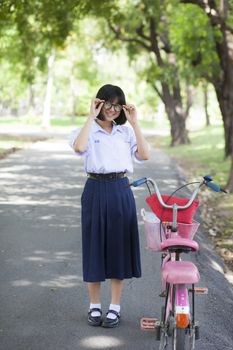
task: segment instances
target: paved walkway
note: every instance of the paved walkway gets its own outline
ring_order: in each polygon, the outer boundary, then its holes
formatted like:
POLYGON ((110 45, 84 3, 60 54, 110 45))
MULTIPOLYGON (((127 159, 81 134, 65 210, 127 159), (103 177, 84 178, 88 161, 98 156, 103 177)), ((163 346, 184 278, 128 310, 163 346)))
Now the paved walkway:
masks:
MULTIPOLYGON (((153 332, 147 333, 140 331, 139 321, 142 316, 159 316, 162 302, 158 296, 160 289, 159 267, 160 263, 160 254, 145 250, 145 241, 140 217, 142 265, 143 278, 126 281, 122 301, 122 321, 119 328, 111 330, 86 326, 86 316, 88 305, 86 287, 82 280, 80 218, 80 197, 85 179, 82 169, 82 161, 71 153, 65 138, 34 143, 30 149, 17 152, 0 161, 0 240, 1 244, 0 255, 0 279, 1 283, 0 294, 1 307, 0 318, 0 350, 70 350, 101 349, 141 350, 158 349, 158 344, 155 340, 153 332)), ((209 296, 197 297, 197 313, 201 328, 201 339, 197 343, 196 350, 216 350, 233 349, 232 288, 223 275, 224 267, 221 259, 216 255, 210 243, 200 231, 197 238, 201 246, 200 252, 192 256, 201 273, 201 286, 209 287, 209 296)), ((170 192, 183 181, 174 163, 165 155, 158 150, 152 152, 152 158, 142 166, 136 166, 134 177, 149 176, 156 179, 164 192, 170 192)), ((138 210, 146 205, 143 200, 147 194, 145 187, 134 189, 138 210)), ((103 309, 107 311, 110 295, 109 282, 105 282, 101 292, 103 309)))

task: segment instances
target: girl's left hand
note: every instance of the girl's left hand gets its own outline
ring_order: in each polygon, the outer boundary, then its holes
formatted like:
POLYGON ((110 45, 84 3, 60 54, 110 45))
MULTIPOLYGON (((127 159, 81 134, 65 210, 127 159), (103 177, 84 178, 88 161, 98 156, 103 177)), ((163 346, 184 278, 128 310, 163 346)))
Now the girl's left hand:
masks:
POLYGON ((126 104, 128 105, 123 105, 123 109, 126 117, 128 121, 132 126, 136 124, 137 122, 137 111, 135 106, 131 104, 126 104))

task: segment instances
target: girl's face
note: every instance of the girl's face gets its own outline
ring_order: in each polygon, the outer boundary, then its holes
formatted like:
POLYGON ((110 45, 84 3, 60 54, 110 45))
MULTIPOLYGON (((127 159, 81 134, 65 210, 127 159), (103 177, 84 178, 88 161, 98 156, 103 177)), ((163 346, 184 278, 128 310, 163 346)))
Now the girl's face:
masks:
POLYGON ((115 99, 110 101, 111 100, 105 101, 105 102, 102 108, 101 113, 104 117, 106 121, 112 121, 118 117, 119 117, 121 111, 123 107, 118 102, 116 97, 115 99))

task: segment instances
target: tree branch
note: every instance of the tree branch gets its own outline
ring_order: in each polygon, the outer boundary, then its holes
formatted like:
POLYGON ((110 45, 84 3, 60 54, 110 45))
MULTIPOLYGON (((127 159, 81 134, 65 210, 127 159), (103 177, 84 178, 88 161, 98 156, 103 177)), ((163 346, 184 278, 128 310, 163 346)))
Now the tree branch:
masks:
POLYGON ((149 82, 152 86, 160 98, 165 105, 165 101, 162 93, 157 87, 156 84, 149 81, 149 82))
POLYGON ((157 37, 156 26, 155 22, 153 18, 151 18, 150 21, 150 33, 151 51, 153 51, 155 53, 157 60, 159 66, 163 66, 163 61, 160 54, 160 50, 159 50, 157 37))
POLYGON ((140 27, 136 28, 136 32, 139 36, 148 41, 150 41, 150 37, 144 34, 143 29, 144 29, 144 25, 142 24, 140 27))
POLYGON ((189 115, 189 112, 191 107, 193 103, 192 95, 192 91, 190 86, 186 85, 186 105, 185 114, 185 118, 186 120, 189 115))
POLYGON ((112 30, 115 35, 116 39, 120 40, 120 41, 136 43, 143 47, 144 48, 148 51, 151 51, 151 46, 148 45, 143 42, 143 41, 136 38, 132 38, 128 37, 122 35, 121 32, 120 28, 116 28, 108 21, 109 28, 112 30))

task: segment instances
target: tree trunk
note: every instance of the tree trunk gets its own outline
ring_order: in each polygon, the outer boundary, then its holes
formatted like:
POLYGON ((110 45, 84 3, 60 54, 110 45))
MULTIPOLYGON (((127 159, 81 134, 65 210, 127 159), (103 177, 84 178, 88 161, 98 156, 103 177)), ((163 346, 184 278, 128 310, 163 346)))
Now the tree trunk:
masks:
POLYGON ((231 193, 233 193, 233 152, 231 155, 231 167, 229 176, 228 181, 226 187, 227 190, 231 193))
POLYGON ((210 126, 210 117, 208 111, 208 91, 207 84, 204 84, 203 88, 204 98, 204 107, 205 113, 206 125, 207 127, 210 126))
POLYGON ((183 144, 189 144, 190 140, 188 136, 188 132, 186 128, 186 124, 182 114, 178 113, 177 112, 177 107, 172 104, 170 105, 166 104, 165 107, 170 123, 171 139, 171 147, 183 144))
POLYGON ((233 66, 232 64, 232 70, 228 73, 232 75, 232 76, 225 79, 221 85, 219 84, 214 84, 216 92, 219 105, 223 119, 224 130, 225 140, 225 155, 226 157, 230 155, 233 151, 233 141, 232 137, 233 133, 233 66))
POLYGON ((231 156, 231 168, 226 188, 227 188, 229 192, 233 193, 233 62, 230 64, 229 62, 226 73, 224 72, 225 77, 222 83, 220 84, 215 83, 215 88, 220 108, 223 119, 224 130, 225 142, 225 157, 231 156))
POLYGON ((170 122, 171 138, 171 146, 176 146, 182 144, 189 144, 190 140, 188 136, 188 132, 186 128, 186 122, 187 116, 182 105, 182 100, 180 91, 180 87, 178 83, 173 88, 173 94, 170 93, 168 85, 164 82, 162 85, 163 99, 165 106, 166 113, 170 122))
POLYGON ((28 109, 27 114, 29 115, 33 115, 31 114, 35 113, 35 99, 34 88, 32 84, 30 84, 29 87, 29 92, 28 105, 28 109))
POLYGON ((69 78, 70 84, 71 95, 72 101, 71 120, 72 125, 75 121, 76 115, 77 97, 77 88, 75 82, 75 75, 74 62, 72 62, 71 73, 69 78))
POLYGON ((53 50, 48 60, 48 69, 47 84, 45 97, 44 104, 43 116, 42 125, 43 128, 48 129, 50 126, 50 119, 51 99, 52 94, 53 78, 53 70, 55 58, 55 51, 53 50))

